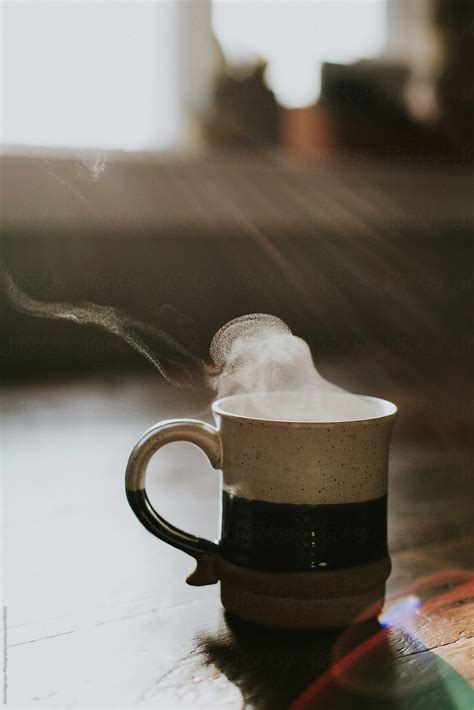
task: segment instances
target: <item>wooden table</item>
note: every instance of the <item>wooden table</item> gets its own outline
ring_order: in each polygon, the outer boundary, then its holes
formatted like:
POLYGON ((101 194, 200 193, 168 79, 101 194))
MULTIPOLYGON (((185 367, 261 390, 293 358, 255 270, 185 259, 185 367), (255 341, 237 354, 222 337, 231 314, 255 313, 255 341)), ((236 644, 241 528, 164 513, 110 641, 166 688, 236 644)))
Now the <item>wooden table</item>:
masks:
MULTIPOLYGON (((193 588, 184 583, 194 561, 150 536, 139 524, 128 507, 124 492, 124 470, 130 449, 142 431, 158 419, 181 416, 206 417, 206 395, 165 386, 158 377, 113 376, 7 386, 4 391, 4 599, 7 628, 6 682, 8 707, 88 708, 161 707, 285 708, 312 684, 301 707, 350 708, 468 708, 469 682, 473 683, 473 610, 467 569, 472 562, 472 451, 469 447, 462 401, 434 394, 394 391, 379 383, 370 393, 392 397, 401 408, 392 450, 390 500, 390 542, 393 564, 388 591, 401 597, 386 611, 385 628, 356 627, 346 632, 279 632, 257 628, 224 616, 216 586, 193 588)), ((217 537, 218 478, 199 451, 185 444, 172 444, 153 459, 149 496, 172 522, 207 537, 217 537)))

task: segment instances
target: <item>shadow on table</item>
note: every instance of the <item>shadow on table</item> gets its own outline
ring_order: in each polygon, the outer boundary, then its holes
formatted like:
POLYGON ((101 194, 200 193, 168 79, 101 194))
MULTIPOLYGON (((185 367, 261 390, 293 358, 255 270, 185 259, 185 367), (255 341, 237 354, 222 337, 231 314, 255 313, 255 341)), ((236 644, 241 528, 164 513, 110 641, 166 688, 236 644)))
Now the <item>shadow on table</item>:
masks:
POLYGON ((467 683, 454 669, 410 635, 394 628, 385 628, 375 620, 352 626, 346 630, 297 631, 273 629, 255 626, 225 613, 221 631, 213 637, 207 635, 198 638, 198 646, 208 662, 214 664, 228 679, 239 687, 246 705, 264 710, 276 710, 291 706, 299 710, 314 708, 341 710, 403 709, 410 710, 465 710, 473 706, 474 695, 467 683))

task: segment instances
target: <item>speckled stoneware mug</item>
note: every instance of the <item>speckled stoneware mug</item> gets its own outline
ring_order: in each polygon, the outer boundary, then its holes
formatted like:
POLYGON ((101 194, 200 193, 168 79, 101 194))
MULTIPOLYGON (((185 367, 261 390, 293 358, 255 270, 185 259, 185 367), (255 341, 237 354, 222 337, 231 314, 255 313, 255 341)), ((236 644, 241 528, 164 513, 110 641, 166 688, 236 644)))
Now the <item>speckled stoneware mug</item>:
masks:
POLYGON ((277 392, 261 394, 240 394, 220 399, 212 405, 216 426, 193 420, 170 420, 156 424, 143 435, 130 456, 126 476, 127 497, 134 512, 147 529, 161 539, 197 559, 196 571, 187 580, 189 584, 202 585, 220 581, 222 603, 228 611, 253 622, 288 627, 322 627, 346 625, 362 614, 376 615, 382 606, 390 564, 387 547, 387 498, 389 442, 397 411, 395 404, 372 397, 342 393, 277 392), (165 444, 177 441, 193 442, 206 453, 213 467, 223 473, 221 541, 211 542, 183 532, 163 519, 152 506, 144 489, 147 464, 154 453, 165 444))

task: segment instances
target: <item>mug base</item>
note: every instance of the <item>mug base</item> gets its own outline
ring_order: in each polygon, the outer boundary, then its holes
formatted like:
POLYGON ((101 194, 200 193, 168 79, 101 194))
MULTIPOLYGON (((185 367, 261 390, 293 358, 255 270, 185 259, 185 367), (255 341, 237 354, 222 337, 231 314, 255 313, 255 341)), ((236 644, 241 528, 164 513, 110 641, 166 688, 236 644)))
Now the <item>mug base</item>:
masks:
POLYGON ((347 626, 357 621, 363 621, 378 615, 383 608, 386 580, 392 568, 388 557, 380 561, 361 566, 332 571, 316 571, 289 573, 270 573, 244 568, 222 560, 219 565, 222 604, 227 611, 244 620, 263 625, 284 628, 333 628, 347 626))

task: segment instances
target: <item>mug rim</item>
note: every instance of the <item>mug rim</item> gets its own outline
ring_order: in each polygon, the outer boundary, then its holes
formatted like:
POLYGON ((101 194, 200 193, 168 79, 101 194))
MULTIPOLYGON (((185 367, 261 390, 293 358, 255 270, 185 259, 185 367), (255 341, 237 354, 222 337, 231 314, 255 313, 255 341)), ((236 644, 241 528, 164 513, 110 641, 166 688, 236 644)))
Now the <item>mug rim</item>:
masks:
POLYGON ((215 401, 212 405, 212 410, 214 414, 232 420, 244 422, 256 422, 267 425, 284 424, 288 426, 330 426, 360 424, 365 422, 378 421, 395 417, 398 413, 398 406, 389 400, 369 395, 356 394, 348 392, 324 392, 325 395, 329 394, 334 397, 350 397, 381 404, 388 410, 374 416, 352 419, 325 420, 319 419, 289 419, 271 418, 244 415, 226 411, 223 407, 227 402, 242 398, 258 395, 286 394, 290 392, 296 393, 302 396, 308 396, 310 392, 299 392, 296 390, 278 390, 270 392, 262 392, 240 393, 223 397, 215 401))

